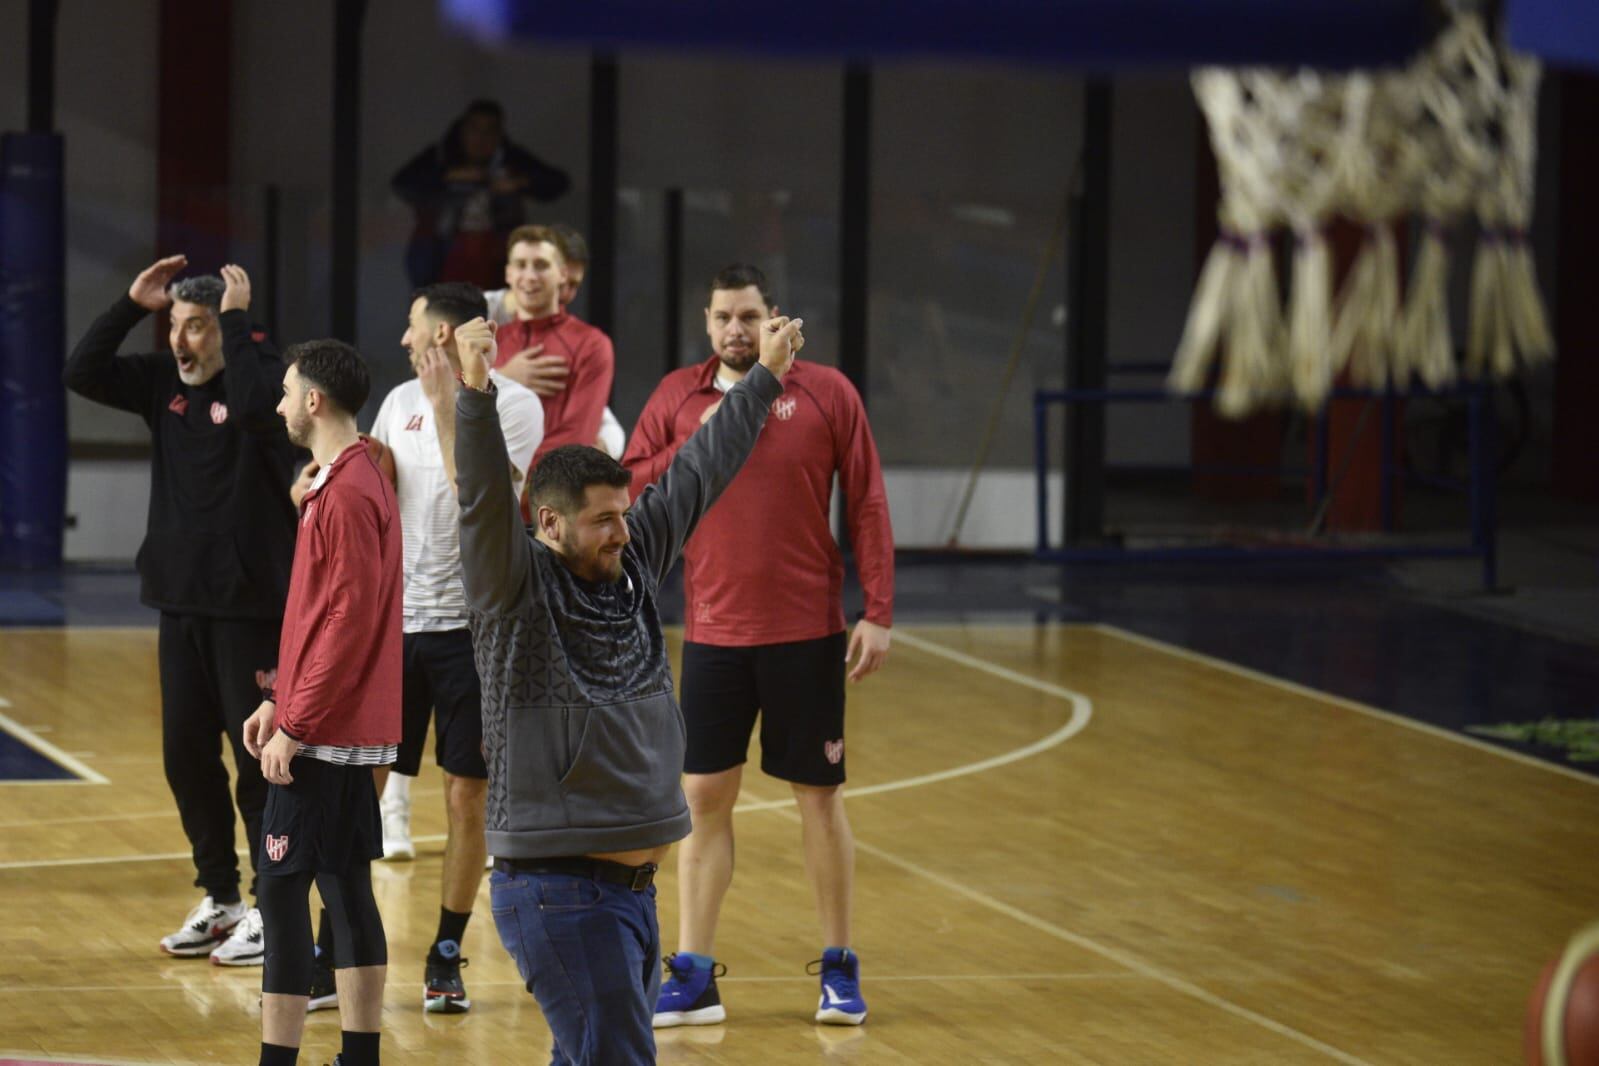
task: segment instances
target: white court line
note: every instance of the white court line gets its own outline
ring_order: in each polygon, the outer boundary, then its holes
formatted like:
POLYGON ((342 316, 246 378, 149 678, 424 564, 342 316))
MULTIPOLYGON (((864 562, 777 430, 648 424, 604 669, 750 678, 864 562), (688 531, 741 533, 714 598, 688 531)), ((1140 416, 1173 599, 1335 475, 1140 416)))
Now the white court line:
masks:
MULTIPOLYGON (((846 789, 847 798, 852 800, 863 796, 907 789, 983 772, 1028 758, 1057 746, 1084 730, 1092 719, 1092 702, 1083 694, 1024 675, 901 631, 895 631, 895 642, 1003 679, 1032 688, 1065 701, 1073 708, 1069 720, 1058 729, 1031 744, 988 758, 941 771, 874 785, 846 789)), ((734 812, 772 810, 795 806, 796 800, 791 797, 786 799, 738 803, 734 812)))
MULTIPOLYGON (((0 784, 110 784, 109 779, 100 774, 78 759, 28 729, 6 715, 0 713, 0 728, 45 757, 50 759, 79 777, 79 781, 0 781, 0 784)), ((4 706, 11 707, 7 701, 4 706)))
POLYGON ((856 848, 880 860, 939 885, 949 891, 1011 918, 1016 921, 1087 951, 1178 992, 1350 1066, 1370 1066, 1366 1061, 1278 1021, 1242 1006, 1161 969, 1128 952, 1104 945, 956 881, 857 839, 856 848))
MULTIPOLYGON (((870 979, 873 984, 943 982, 975 983, 1044 982, 1072 982, 1132 980, 1145 980, 1141 975, 1121 971, 1113 972, 1063 972, 1000 974, 947 974, 883 975, 874 973, 870 979)), ((17 994, 75 994, 105 992, 169 992, 187 994, 197 991, 225 991, 227 986, 208 983, 198 985, 165 982, 145 985, 130 984, 59 986, 37 984, 0 987, 0 995, 17 994)), ((717 983, 753 984, 800 983, 815 985, 817 978, 813 975, 798 974, 791 976, 721 976, 717 983)), ((525 989, 525 982, 518 979, 485 980, 474 979, 474 987, 507 987, 525 989)), ((395 1000, 409 1006, 413 1003, 410 991, 403 991, 395 1000)), ((207 977, 223 977, 212 970, 207 977)), ((4 1060, 6 1053, 0 1051, 0 1061, 4 1060)))
MULTIPOLYGON (((1237 1004, 1173 974, 1167 972, 1126 951, 1110 947, 1005 902, 856 838, 855 845, 859 850, 1023 924, 1106 959, 1134 973, 1349 1066, 1370 1066, 1365 1061, 1289 1026, 1237 1004)), ((986 662, 920 638, 913 638, 914 645, 968 666, 1057 697, 1070 699, 1070 691, 1042 680, 986 662)), ((801 817, 793 811, 780 809, 779 815, 798 823, 801 817)), ((905 633, 896 633, 896 639, 907 642, 905 633)))
POLYGON ((1555 773, 1592 786, 1599 785, 1599 778, 1499 746, 1469 735, 1456 732, 1255 670, 1247 667, 1103 623, 1096 623, 1087 627, 1117 638, 1172 656, 1215 668, 1298 695, 1316 700, 1445 740, 1469 747, 1529 766, 1555 773))

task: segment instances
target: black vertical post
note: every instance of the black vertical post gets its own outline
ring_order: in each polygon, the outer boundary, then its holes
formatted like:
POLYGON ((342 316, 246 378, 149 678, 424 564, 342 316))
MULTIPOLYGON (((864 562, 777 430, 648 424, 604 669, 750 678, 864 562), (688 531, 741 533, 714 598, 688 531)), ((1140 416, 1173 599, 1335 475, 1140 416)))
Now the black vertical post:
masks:
POLYGON ((684 195, 680 188, 671 188, 666 191, 664 204, 665 220, 664 246, 665 290, 665 342, 663 346, 663 373, 669 373, 678 368, 680 355, 683 290, 683 225, 684 195))
MULTIPOLYGON (((1085 84, 1082 180, 1073 202, 1072 249, 1067 272, 1069 322, 1065 375, 1068 389, 1104 390, 1107 379, 1109 238, 1112 90, 1109 81, 1095 78, 1085 84)), ((1073 547, 1102 539, 1104 522, 1105 404, 1096 402, 1066 405, 1064 521, 1064 544, 1073 547)))
POLYGON ((588 296, 588 318, 591 323, 607 333, 614 333, 617 256, 617 223, 619 132, 619 82, 617 61, 613 55, 596 52, 591 61, 589 177, 590 187, 588 238, 591 255, 589 272, 585 280, 588 296))
POLYGON ((54 119, 56 40, 56 31, 59 8, 58 0, 30 0, 28 28, 28 131, 32 133, 47 133, 53 131, 54 119))
POLYGON ((331 290, 332 334, 350 344, 356 341, 359 237, 359 125, 361 65, 361 32, 367 5, 365 0, 336 0, 334 44, 331 290))
POLYGON ((270 336, 280 344, 279 321, 281 273, 280 251, 281 229, 281 187, 274 183, 265 185, 263 201, 262 250, 265 295, 262 320, 270 336))
POLYGON ((871 100, 871 75, 868 65, 852 62, 845 67, 843 102, 843 166, 840 215, 840 278, 839 369, 854 384, 864 403, 869 403, 868 366, 870 212, 871 100))

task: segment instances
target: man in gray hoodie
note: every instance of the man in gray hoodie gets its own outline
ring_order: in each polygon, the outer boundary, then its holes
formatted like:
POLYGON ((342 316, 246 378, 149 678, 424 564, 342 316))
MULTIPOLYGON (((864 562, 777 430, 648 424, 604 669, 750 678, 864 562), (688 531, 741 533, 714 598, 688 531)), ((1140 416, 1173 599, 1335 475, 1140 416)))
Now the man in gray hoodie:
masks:
POLYGON ((531 476, 534 534, 525 531, 504 477, 505 449, 488 371, 495 354, 492 326, 479 319, 456 328, 464 386, 458 395, 455 452, 461 512, 461 560, 482 691, 483 745, 488 768, 487 843, 497 862, 489 883, 497 931, 554 1033, 553 1063, 654 1063, 651 1017, 662 975, 653 875, 670 844, 688 835, 692 824, 680 782, 686 740, 659 621, 657 590, 696 525, 747 459, 802 340, 801 321, 778 317, 764 323, 759 364, 727 394, 716 414, 683 446, 664 475, 629 507, 629 473, 606 454, 581 444, 557 448, 542 459, 531 476))

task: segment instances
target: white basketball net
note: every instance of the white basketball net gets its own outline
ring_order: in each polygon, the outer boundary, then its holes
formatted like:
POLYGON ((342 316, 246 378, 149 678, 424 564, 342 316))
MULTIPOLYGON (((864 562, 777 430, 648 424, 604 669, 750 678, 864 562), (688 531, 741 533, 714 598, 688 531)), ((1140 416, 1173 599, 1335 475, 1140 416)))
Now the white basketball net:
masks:
POLYGON ((1462 14, 1407 68, 1378 72, 1327 73, 1305 70, 1203 68, 1192 75, 1195 94, 1207 118, 1220 176, 1219 236, 1202 270, 1168 384, 1177 392, 1199 392, 1217 370, 1217 408, 1231 417, 1287 401, 1318 410, 1340 373, 1359 388, 1405 387, 1415 377, 1434 389, 1453 382, 1457 369, 1448 318, 1449 228, 1474 211, 1479 227, 1465 370, 1502 376, 1552 356, 1552 344, 1525 234, 1532 208, 1538 63, 1495 45, 1478 15, 1462 14), (1335 299, 1325 228, 1335 216, 1350 219, 1365 229, 1362 245, 1335 299), (1421 231, 1411 275, 1402 298, 1395 225, 1418 215, 1421 231), (1278 288, 1273 236, 1286 228, 1293 240, 1291 285, 1285 310, 1278 288))

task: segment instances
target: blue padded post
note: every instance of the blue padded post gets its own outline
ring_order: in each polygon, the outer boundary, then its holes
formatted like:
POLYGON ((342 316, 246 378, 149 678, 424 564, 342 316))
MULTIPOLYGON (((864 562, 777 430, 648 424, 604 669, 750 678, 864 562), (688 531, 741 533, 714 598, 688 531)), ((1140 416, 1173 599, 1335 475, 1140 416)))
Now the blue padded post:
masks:
POLYGON ((67 464, 66 401, 62 382, 65 323, 64 295, 65 263, 63 137, 53 133, 7 133, 0 137, 0 568, 57 568, 62 560, 67 464))

